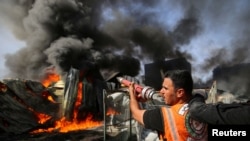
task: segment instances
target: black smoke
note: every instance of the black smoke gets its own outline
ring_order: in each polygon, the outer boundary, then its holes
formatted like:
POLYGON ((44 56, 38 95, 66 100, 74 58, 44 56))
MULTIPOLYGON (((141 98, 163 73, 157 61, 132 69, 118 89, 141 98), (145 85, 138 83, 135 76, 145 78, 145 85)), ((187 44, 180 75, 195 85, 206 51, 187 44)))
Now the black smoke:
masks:
POLYGON ((72 66, 78 68, 86 66, 86 62, 93 64, 103 70, 117 71, 129 75, 135 76, 139 74, 143 63, 179 57, 186 57, 192 64, 195 77, 204 78, 214 68, 220 64, 234 64, 248 62, 250 29, 248 28, 250 16, 249 8, 250 4, 247 0, 237 1, 231 0, 211 1, 177 0, 173 1, 129 0, 118 1, 114 0, 104 0, 100 1, 94 0, 4 0, 0 2, 0 16, 4 19, 5 23, 11 27, 17 38, 25 41, 26 46, 15 53, 7 55, 5 64, 9 69, 9 77, 19 77, 27 79, 40 79, 45 75, 46 69, 51 67, 55 67, 58 73, 63 74, 69 70, 72 66), (227 33, 228 39, 226 44, 222 42, 218 45, 209 37, 211 33, 220 35, 221 31, 227 33))

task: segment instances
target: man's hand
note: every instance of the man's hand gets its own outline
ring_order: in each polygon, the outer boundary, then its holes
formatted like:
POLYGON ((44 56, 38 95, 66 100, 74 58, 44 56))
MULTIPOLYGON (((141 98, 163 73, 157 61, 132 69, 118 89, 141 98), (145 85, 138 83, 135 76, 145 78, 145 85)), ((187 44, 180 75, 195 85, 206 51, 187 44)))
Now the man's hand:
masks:
POLYGON ((139 105, 138 101, 139 101, 137 97, 138 97, 134 87, 134 82, 132 82, 129 86, 130 102, 130 107, 133 118, 137 121, 143 125, 144 125, 143 118, 143 117, 145 110, 142 110, 139 105))
POLYGON ((136 83, 132 82, 129 87, 129 91, 130 97, 135 99, 136 100, 140 102, 145 102, 146 100, 142 98, 142 94, 141 93, 137 93, 135 90, 135 86, 133 85, 136 83))
POLYGON ((135 93, 134 82, 132 82, 129 86, 128 88, 129 92, 131 98, 135 98, 135 93))

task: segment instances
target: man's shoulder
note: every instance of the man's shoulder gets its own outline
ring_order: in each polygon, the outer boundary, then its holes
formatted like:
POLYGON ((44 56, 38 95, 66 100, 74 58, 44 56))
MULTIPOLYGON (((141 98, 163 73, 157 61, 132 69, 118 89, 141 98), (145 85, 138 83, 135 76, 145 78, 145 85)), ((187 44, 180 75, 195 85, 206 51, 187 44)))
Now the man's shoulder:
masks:
POLYGON ((163 123, 161 111, 160 107, 158 107, 153 109, 147 110, 146 110, 143 116, 143 121, 146 128, 152 129, 160 131, 163 131, 163 126, 162 122, 163 123))
POLYGON ((155 108, 146 110, 144 114, 146 116, 154 116, 160 114, 161 114, 161 107, 157 107, 155 108))

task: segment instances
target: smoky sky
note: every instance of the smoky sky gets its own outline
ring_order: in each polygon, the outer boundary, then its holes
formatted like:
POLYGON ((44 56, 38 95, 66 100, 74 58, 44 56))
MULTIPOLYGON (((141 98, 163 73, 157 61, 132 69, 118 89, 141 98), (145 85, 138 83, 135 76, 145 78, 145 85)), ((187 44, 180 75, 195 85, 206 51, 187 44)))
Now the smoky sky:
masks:
POLYGON ((213 0, 208 1, 184 0, 161 0, 157 1, 147 0, 125 0, 121 1, 109 0, 104 0, 100 1, 94 0, 4 0, 0 2, 0 16, 11 29, 18 39, 25 41, 26 46, 15 53, 6 55, 5 65, 9 70, 9 76, 22 78, 40 80, 45 74, 47 69, 52 67, 56 68, 57 73, 63 74, 68 71, 71 67, 82 68, 92 64, 103 70, 117 71, 127 75, 135 76, 139 74, 142 69, 141 64, 154 61, 180 57, 184 57, 192 63, 194 75, 198 78, 208 74, 208 70, 212 71, 213 68, 221 64, 233 64, 249 62, 249 40, 250 29, 248 28, 250 17, 250 3, 246 0, 223 0, 219 1, 213 0))

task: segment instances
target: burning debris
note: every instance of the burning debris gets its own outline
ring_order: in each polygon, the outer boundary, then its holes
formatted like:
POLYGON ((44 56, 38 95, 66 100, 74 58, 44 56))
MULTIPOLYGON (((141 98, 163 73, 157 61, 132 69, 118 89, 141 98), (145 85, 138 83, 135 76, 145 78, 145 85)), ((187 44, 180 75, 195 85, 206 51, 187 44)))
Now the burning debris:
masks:
MULTIPOLYGON (((67 75, 66 83, 59 81, 45 87, 45 86, 49 80, 44 80, 45 84, 28 80, 18 80, 10 79, 0 83, 1 85, 1 108, 3 112, 0 114, 1 122, 0 127, 6 134, 14 134, 20 136, 24 133, 28 135, 32 134, 35 136, 39 134, 50 133, 50 134, 61 133, 71 133, 74 131, 78 131, 92 129, 101 132, 106 132, 105 135, 108 138, 120 138, 120 134, 123 134, 123 139, 126 135, 127 139, 132 137, 132 135, 129 131, 132 126, 135 126, 135 122, 131 119, 129 109, 129 98, 127 92, 123 90, 115 91, 117 90, 110 91, 104 96, 103 90, 109 90, 105 87, 107 82, 98 80, 90 79, 91 75, 87 74, 85 70, 79 70, 72 68, 67 75), (104 106, 103 104, 107 102, 104 106)), ((47 77, 53 82, 55 78, 47 77)))
MULTIPOLYGON (((70 124, 72 120, 76 118, 76 109, 82 109, 78 107, 82 105, 81 98, 80 101, 80 105, 76 105, 77 101, 78 89, 78 74, 73 74, 69 71, 69 76, 70 80, 66 81, 67 82, 66 86, 71 86, 66 88, 65 96, 61 95, 61 94, 55 95, 53 88, 46 87, 41 83, 36 81, 15 79, 7 79, 0 83, 1 85, 1 107, 3 112, 1 112, 1 119, 2 121, 1 128, 7 132, 16 134, 29 132, 35 129, 40 128, 46 128, 41 131, 54 131, 45 129, 51 127, 55 126, 53 130, 58 130, 63 132, 63 126, 57 124, 63 124, 63 120, 65 121, 64 125, 68 123, 70 124), (64 103, 62 103, 62 96, 64 97, 64 103), (63 114, 57 114, 64 110, 63 114), (75 75, 75 77, 71 76, 75 75), (60 95, 61 97, 57 97, 60 95), (75 82, 72 84, 70 83, 75 82)), ((85 92, 85 95, 91 95, 92 93, 85 92)), ((95 123, 100 126, 101 121, 95 123)), ((87 112, 85 111, 79 111, 78 115, 81 112, 87 112)), ((83 117, 82 120, 84 120, 88 117, 83 117)), ((86 129, 89 126, 84 125, 86 129)), ((93 109, 93 106, 88 108, 93 109)), ((92 100, 90 98, 86 100, 92 100)), ((82 94, 82 91, 79 92, 82 94)))
POLYGON ((40 128, 47 127, 47 122, 58 119, 57 114, 59 109, 59 105, 55 101, 51 101, 55 95, 51 94, 49 90, 44 87, 41 83, 33 81, 28 80, 12 79, 7 79, 0 83, 1 87, 0 96, 1 105, 0 107, 2 112, 0 114, 1 123, 0 128, 6 132, 17 134, 26 133, 35 129, 40 128))

